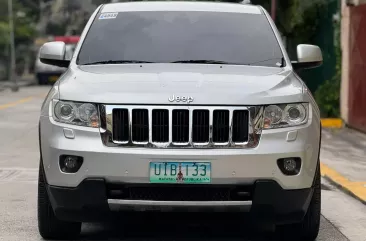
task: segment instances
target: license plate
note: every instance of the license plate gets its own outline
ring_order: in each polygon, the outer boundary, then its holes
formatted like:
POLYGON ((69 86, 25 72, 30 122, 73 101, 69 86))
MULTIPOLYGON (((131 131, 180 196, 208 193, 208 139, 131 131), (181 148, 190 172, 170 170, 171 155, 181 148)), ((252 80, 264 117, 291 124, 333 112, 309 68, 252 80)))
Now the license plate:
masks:
POLYGON ((50 82, 56 82, 58 80, 58 76, 50 76, 49 79, 50 82))
POLYGON ((187 183, 191 184, 204 183, 211 183, 211 163, 207 162, 150 162, 149 172, 150 174, 150 183, 187 183))

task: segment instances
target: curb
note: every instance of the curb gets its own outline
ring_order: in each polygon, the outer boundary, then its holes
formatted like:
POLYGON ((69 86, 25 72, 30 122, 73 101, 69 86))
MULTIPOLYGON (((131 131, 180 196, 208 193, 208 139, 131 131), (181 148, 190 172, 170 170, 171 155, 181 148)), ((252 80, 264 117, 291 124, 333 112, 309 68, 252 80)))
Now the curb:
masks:
POLYGON ((346 178, 336 171, 325 164, 321 162, 321 176, 323 177, 339 188, 347 194, 350 195, 360 201, 364 204, 366 205, 366 183, 360 182, 353 182, 346 178))
MULTIPOLYGON (((36 84, 32 78, 31 80, 20 81, 19 80, 17 84, 18 86, 19 87, 24 87, 31 86, 36 84)), ((0 92, 12 87, 12 83, 7 81, 1 82, 0 80, 0 92)))
POLYGON ((343 127, 343 123, 342 119, 338 118, 322 118, 321 121, 322 126, 326 128, 341 128, 343 127))

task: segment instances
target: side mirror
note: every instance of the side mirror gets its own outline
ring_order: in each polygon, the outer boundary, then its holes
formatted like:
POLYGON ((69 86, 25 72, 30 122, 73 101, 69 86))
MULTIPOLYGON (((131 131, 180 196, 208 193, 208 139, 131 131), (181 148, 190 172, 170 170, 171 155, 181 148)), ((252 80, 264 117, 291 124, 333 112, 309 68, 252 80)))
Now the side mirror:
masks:
POLYGON ((55 41, 57 42, 53 42, 45 43, 41 48, 39 58, 40 56, 40 61, 45 64, 61 67, 67 68, 70 64, 70 60, 65 60, 66 46, 64 42, 60 41, 55 41))
POLYGON ((298 61, 293 61, 292 64, 294 69, 297 70, 308 69, 315 68, 321 66, 323 62, 323 58, 321 50, 318 46, 301 44, 297 46, 297 53, 298 61))

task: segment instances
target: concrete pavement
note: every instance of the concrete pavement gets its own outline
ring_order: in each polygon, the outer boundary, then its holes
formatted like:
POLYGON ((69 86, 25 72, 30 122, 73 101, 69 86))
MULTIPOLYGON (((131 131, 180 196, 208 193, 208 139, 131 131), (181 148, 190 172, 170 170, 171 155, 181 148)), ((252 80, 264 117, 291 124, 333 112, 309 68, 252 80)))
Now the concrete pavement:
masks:
MULTIPOLYGON (((27 241, 42 240, 38 234, 37 226, 36 205, 39 155, 38 150, 38 135, 37 128, 39 111, 42 102, 50 87, 31 87, 21 88, 19 92, 13 93, 8 89, 0 93, 0 236, 0 240, 9 241, 17 240, 27 241)), ((79 240, 199 240, 244 240, 259 240, 271 240, 271 237, 264 237, 247 235, 251 231, 246 229, 232 217, 202 217, 197 215, 190 217, 191 222, 182 222, 180 217, 172 215, 162 216, 137 216, 130 218, 126 230, 121 230, 122 221, 116 220, 108 224, 83 224, 82 236, 79 240)), ((365 206, 355 199, 344 193, 326 179, 322 179, 322 212, 321 229, 318 241, 365 241, 366 233, 365 206)), ((325 164, 331 165, 332 157, 328 152, 334 152, 328 143, 328 139, 324 138, 324 150, 321 157, 331 160, 325 164)))
POLYGON ((365 204, 366 204, 366 135, 357 131, 346 128, 340 129, 323 129, 321 158, 322 164, 322 175, 341 188, 365 204))
MULTIPOLYGON (((34 75, 30 74, 29 75, 18 77, 17 84, 20 87, 24 87, 37 84, 36 83, 36 80, 34 75)), ((0 92, 10 88, 13 86, 13 83, 9 81, 0 81, 0 92)))

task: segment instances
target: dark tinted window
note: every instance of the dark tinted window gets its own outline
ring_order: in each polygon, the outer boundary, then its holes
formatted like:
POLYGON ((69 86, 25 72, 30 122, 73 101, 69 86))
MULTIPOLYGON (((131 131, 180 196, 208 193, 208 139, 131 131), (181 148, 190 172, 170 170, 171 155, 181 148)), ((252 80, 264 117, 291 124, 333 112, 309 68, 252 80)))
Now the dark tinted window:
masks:
POLYGON ((145 11, 141 12, 120 12, 115 19, 100 19, 98 15, 89 32, 78 57, 78 64, 82 65, 95 62, 114 60, 133 60, 164 63, 185 60, 212 60, 240 64, 249 64, 271 66, 281 63, 282 53, 278 43, 268 21, 264 15, 237 13, 213 12, 185 12, 181 11, 173 12, 158 12, 145 11))

